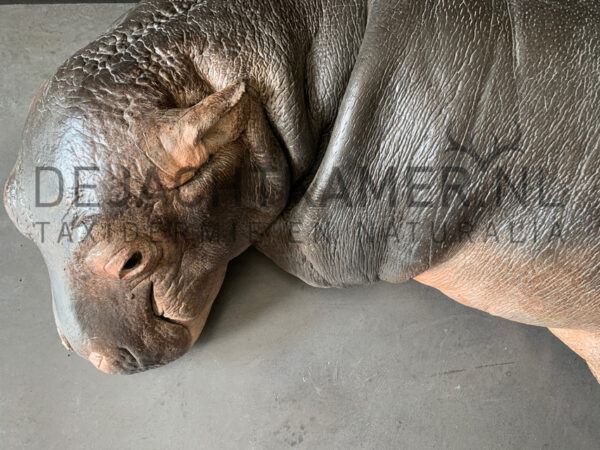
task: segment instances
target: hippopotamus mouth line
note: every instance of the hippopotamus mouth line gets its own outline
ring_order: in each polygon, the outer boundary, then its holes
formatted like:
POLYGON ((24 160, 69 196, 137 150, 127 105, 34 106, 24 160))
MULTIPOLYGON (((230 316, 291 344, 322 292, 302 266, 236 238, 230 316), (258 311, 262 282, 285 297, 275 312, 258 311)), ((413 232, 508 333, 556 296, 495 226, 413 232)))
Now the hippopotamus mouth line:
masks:
POLYGON ((152 312, 157 319, 168 323, 182 327, 187 331, 188 331, 187 327, 182 323, 174 319, 165 316, 164 311, 160 311, 159 307, 156 301, 155 294, 154 283, 152 280, 150 283, 148 296, 152 312))

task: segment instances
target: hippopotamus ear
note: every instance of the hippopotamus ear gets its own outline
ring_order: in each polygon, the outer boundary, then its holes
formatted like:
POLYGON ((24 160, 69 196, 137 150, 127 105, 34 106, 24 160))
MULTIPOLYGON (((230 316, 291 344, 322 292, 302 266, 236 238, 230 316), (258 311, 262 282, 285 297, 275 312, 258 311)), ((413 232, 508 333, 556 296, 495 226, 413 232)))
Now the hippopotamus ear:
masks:
POLYGON ((209 158, 213 154, 219 151, 225 145, 238 139, 245 129, 248 118, 248 101, 245 82, 240 81, 222 90, 211 95, 195 105, 188 108, 170 110, 162 114, 159 120, 158 139, 158 145, 151 146, 148 153, 149 157, 160 170, 160 178, 166 186, 172 188, 183 184, 193 177, 198 168, 202 166, 209 158))

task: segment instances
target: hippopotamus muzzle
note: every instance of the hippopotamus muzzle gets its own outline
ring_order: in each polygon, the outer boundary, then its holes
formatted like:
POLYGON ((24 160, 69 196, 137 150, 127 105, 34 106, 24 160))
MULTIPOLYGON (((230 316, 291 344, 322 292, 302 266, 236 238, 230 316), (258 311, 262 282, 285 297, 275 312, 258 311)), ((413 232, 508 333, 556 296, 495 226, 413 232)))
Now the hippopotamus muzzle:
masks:
POLYGON ((98 369, 107 373, 129 374, 161 366, 179 357, 189 350, 198 336, 208 313, 212 298, 196 310, 181 314, 169 311, 169 300, 165 298, 164 285, 164 279, 169 276, 164 267, 165 255, 160 247, 145 239, 138 239, 133 245, 119 241, 108 244, 100 243, 93 246, 84 261, 91 271, 84 274, 50 269, 52 288, 53 306, 58 332, 65 347, 87 359, 98 369))

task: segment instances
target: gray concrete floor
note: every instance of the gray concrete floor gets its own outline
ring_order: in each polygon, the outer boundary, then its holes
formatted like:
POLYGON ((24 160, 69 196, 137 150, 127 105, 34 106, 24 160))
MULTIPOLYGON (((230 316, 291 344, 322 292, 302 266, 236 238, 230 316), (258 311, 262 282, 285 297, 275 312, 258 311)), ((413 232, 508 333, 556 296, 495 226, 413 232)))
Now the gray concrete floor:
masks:
MULTIPOLYGON (((587 370, 586 364, 543 329, 511 323, 460 306, 434 291, 412 282, 401 286, 383 285, 343 291, 313 289, 276 268, 272 263, 253 251, 234 261, 203 336, 190 354, 164 368, 129 377, 105 376, 82 359, 66 353, 59 341, 52 316, 48 275, 37 249, 16 232, 2 208, 0 216, 0 448, 116 449, 123 448, 281 449, 290 447, 314 449, 354 449, 437 448, 600 449, 600 387, 587 370)), ((5 180, 16 156, 20 133, 30 100, 41 81, 63 60, 97 35, 130 6, 124 5, 0 6, 0 179, 5 180)))

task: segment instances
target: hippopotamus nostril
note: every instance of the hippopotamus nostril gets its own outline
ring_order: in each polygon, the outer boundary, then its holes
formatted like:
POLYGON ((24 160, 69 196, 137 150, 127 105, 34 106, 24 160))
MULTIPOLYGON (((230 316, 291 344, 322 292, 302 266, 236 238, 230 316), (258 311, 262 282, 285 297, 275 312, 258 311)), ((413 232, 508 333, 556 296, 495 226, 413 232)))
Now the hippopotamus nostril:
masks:
POLYGON ((135 249, 130 249, 124 248, 115 255, 112 258, 105 267, 108 273, 112 273, 116 279, 126 279, 141 272, 148 261, 145 261, 143 253, 139 250, 135 249))
POLYGON ((153 269, 159 261, 162 255, 162 250, 154 243, 146 239, 138 239, 134 245, 122 241, 110 242, 100 242, 91 249, 86 257, 86 261, 90 269, 97 275, 104 278, 115 280, 131 279, 153 269))
POLYGON ((129 374, 138 372, 143 369, 138 360, 133 353, 126 348, 122 347, 118 347, 112 356, 96 352, 91 352, 88 357, 88 360, 99 370, 108 374, 129 374))
POLYGON ((139 251, 135 251, 124 264, 119 273, 119 278, 124 278, 128 272, 132 271, 139 267, 143 260, 143 254, 139 251))

